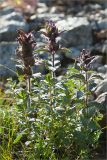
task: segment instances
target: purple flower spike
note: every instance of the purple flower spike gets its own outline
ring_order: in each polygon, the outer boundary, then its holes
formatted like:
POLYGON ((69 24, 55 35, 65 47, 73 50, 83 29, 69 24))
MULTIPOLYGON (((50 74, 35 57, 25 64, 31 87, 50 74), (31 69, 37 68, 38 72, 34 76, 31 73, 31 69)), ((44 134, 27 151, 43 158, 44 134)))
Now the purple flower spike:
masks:
POLYGON ((49 21, 45 23, 47 24, 45 26, 46 32, 42 32, 42 34, 44 34, 47 39, 48 43, 48 44, 45 48, 50 52, 53 54, 54 54, 60 49, 59 42, 56 41, 56 39, 60 34, 61 32, 58 31, 58 29, 53 21, 49 21))
POLYGON ((95 57, 96 56, 92 56, 91 57, 90 52, 91 51, 83 49, 81 53, 79 58, 78 59, 79 62, 81 67, 86 71, 90 69, 91 65, 90 67, 91 62, 95 57))
POLYGON ((36 45, 36 44, 34 40, 32 32, 28 33, 26 33, 22 30, 21 29, 17 31, 18 33, 17 42, 18 40, 19 46, 16 51, 17 57, 20 59, 24 66, 23 71, 24 69, 24 74, 27 75, 31 75, 31 66, 33 66, 35 62, 33 55, 33 51, 36 45))

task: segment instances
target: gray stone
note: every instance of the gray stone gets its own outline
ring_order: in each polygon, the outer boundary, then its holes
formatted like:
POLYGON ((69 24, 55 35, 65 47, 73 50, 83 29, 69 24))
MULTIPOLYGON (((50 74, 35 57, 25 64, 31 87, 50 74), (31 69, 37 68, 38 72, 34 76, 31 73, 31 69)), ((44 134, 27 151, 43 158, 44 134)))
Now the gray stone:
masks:
MULTIPOLYGON (((101 95, 98 96, 98 98, 95 100, 97 102, 103 104, 105 107, 107 107, 107 92, 103 93, 101 95)), ((107 109, 107 108, 106 109, 107 109)))
POLYGON ((41 18, 47 20, 59 21, 63 19, 64 19, 64 14, 59 14, 53 13, 55 14, 51 13, 41 13, 43 14, 38 14, 37 17, 41 19, 41 18))
POLYGON ((100 16, 104 18, 106 18, 107 16, 107 9, 102 10, 100 12, 100 16))
POLYGON ((94 50, 99 53, 102 53, 107 54, 107 41, 102 42, 104 43, 98 43, 91 47, 90 50, 94 50))
POLYGON ((83 10, 79 12, 76 14, 76 16, 81 17, 83 17, 85 15, 85 11, 83 10))
POLYGON ((75 58, 79 57, 80 53, 80 50, 76 48, 72 47, 70 50, 69 48, 70 52, 66 52, 65 55, 67 58, 72 59, 77 59, 75 58))
POLYGON ((49 10, 47 6, 45 5, 47 4, 42 3, 38 3, 38 7, 36 11, 38 14, 45 13, 49 10))
MULTIPOLYGON (((22 17, 21 13, 15 12, 15 11, 11 9, 11 12, 10 13, 6 12, 9 14, 2 15, 0 18, 0 41, 10 41, 8 42, 13 41, 15 41, 17 35, 17 31, 16 33, 17 29, 18 29, 20 28, 26 30, 24 31, 28 31, 29 27, 23 20, 23 15, 22 17)), ((0 12, 2 12, 1 10, 0 12)))
POLYGON ((97 71, 101 73, 102 73, 106 74, 107 72, 107 65, 103 65, 105 66, 98 67, 97 71))
POLYGON ((105 92, 107 92, 107 79, 106 79, 104 80, 103 80, 98 84, 96 88, 95 93, 97 96, 97 97, 101 94, 105 92))
POLYGON ((107 29, 107 18, 103 19, 101 19, 98 21, 98 25, 100 29, 107 29))
POLYGON ((45 3, 47 5, 51 5, 53 1, 54 0, 49 1, 51 0, 39 0, 40 3, 45 3))
POLYGON ((100 4, 89 4, 84 6, 84 10, 87 12, 95 11, 96 10, 100 10, 102 8, 100 4))
POLYGON ((2 16, 2 19, 7 20, 15 20, 21 22, 23 21, 23 17, 21 13, 14 11, 10 13, 2 16))
POLYGON ((103 57, 101 56, 95 56, 95 57, 90 63, 93 70, 97 70, 99 66, 100 68, 102 65, 102 61, 103 57))
POLYGON ((26 26, 24 22, 20 22, 12 20, 10 21, 2 21, 2 23, 0 27, 0 41, 15 41, 17 36, 17 29, 23 29, 24 31, 28 31, 28 27, 27 24, 26 26))
MULTIPOLYGON (((18 64, 17 61, 16 52, 15 54, 16 50, 16 49, 18 45, 16 42, 3 42, 1 43, 0 44, 0 77, 4 76, 2 77, 8 76, 6 77, 11 76, 17 75, 14 73, 16 72, 16 68, 15 65, 18 64)), ((41 62, 40 64, 37 64, 37 62, 33 68, 34 73, 37 72, 45 73, 46 69, 45 67, 45 63, 41 62)), ((41 59, 46 59, 48 55, 46 54, 48 53, 43 53, 43 54, 41 53, 40 55, 36 55, 41 59)))
POLYGON ((52 14, 57 13, 60 11, 58 11, 58 7, 54 6, 50 8, 50 13, 54 13, 52 14))
POLYGON ((12 7, 7 7, 1 10, 0 11, 0 16, 9 14, 13 12, 14 12, 14 8, 12 7))
POLYGON ((15 50, 17 47, 17 43, 13 42, 4 42, 0 43, 0 76, 3 76, 1 75, 5 76, 14 75, 15 73, 14 74, 15 68, 15 62, 12 60, 10 59, 13 58, 14 60, 15 54, 15 50))
POLYGON ((84 48, 89 48, 92 44, 91 29, 91 25, 90 27, 88 20, 87 22, 87 18, 83 17, 74 17, 74 18, 69 17, 65 20, 62 20, 58 22, 57 23, 57 27, 58 25, 61 29, 62 30, 67 30, 60 36, 62 37, 61 40, 62 45, 66 47, 75 47, 81 50, 84 45, 84 48))

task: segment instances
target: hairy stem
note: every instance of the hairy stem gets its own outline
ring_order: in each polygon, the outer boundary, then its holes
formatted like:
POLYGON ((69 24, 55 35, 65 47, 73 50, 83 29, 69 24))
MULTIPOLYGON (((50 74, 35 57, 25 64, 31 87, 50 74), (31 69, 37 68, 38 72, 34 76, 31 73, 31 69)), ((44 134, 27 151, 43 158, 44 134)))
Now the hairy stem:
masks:
POLYGON ((52 53, 52 69, 53 67, 52 72, 52 77, 53 81, 52 92, 51 97, 52 95, 52 103, 51 101, 53 108, 55 105, 55 98, 54 100, 55 92, 55 80, 54 82, 55 74, 55 70, 54 72, 55 64, 55 53, 52 53))
POLYGON ((88 74, 86 70, 85 74, 85 78, 86 86, 85 93, 86 91, 85 103, 86 108, 88 104, 88 74))
POLYGON ((31 105, 31 99, 30 95, 31 89, 31 80, 29 75, 27 78, 27 90, 28 94, 27 105, 27 109, 30 109, 31 105))
MULTIPOLYGON (((52 66, 54 70, 55 64, 55 62, 54 64, 55 60, 55 55, 56 54, 52 53, 52 66)), ((52 78, 56 77, 55 76, 55 72, 56 71, 52 70, 52 78)))

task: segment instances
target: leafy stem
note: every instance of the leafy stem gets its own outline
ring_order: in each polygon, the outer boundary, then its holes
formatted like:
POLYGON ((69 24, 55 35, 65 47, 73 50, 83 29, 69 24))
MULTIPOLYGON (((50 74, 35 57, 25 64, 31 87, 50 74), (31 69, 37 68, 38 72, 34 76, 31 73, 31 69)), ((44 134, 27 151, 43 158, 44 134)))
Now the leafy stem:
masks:
POLYGON ((52 106, 55 107, 55 79, 54 81, 55 75, 55 69, 54 71, 55 65, 55 53, 52 53, 52 82, 53 80, 52 92, 51 97, 52 95, 52 106))
POLYGON ((56 54, 52 53, 52 69, 53 67, 52 72, 52 78, 56 77, 55 76, 55 70, 54 72, 55 62, 54 64, 55 60, 55 55, 56 54))
POLYGON ((86 93, 85 100, 85 105, 87 108, 88 102, 88 74, 86 70, 85 72, 85 86, 86 84, 85 89, 85 95, 86 93))
POLYGON ((26 78, 27 84, 27 90, 28 94, 27 105, 27 109, 30 109, 31 107, 31 99, 30 95, 31 89, 31 80, 30 76, 27 76, 27 80, 26 78))

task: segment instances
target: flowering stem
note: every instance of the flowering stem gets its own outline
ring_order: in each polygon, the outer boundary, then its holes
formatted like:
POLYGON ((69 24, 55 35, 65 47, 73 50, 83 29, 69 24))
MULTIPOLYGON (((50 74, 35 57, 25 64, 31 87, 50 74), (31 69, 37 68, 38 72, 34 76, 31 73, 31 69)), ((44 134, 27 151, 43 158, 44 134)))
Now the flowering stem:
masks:
POLYGON ((55 70, 54 72, 55 64, 55 53, 53 51, 52 56, 52 69, 53 67, 52 72, 52 77, 53 81, 52 94, 52 104, 54 105, 52 105, 54 108, 55 100, 54 98, 55 94, 55 80, 54 82, 55 74, 55 70))
POLYGON ((88 74, 86 70, 85 75, 86 86, 86 90, 85 93, 86 91, 85 103, 86 108, 88 104, 88 74))
POLYGON ((27 78, 27 88, 28 94, 27 105, 27 109, 30 109, 31 105, 31 99, 30 95, 31 89, 31 80, 29 75, 27 78))
POLYGON ((54 66, 55 68, 54 60, 55 62, 55 56, 53 52, 52 54, 52 69, 53 67, 52 74, 52 78, 56 77, 55 76, 54 66))

